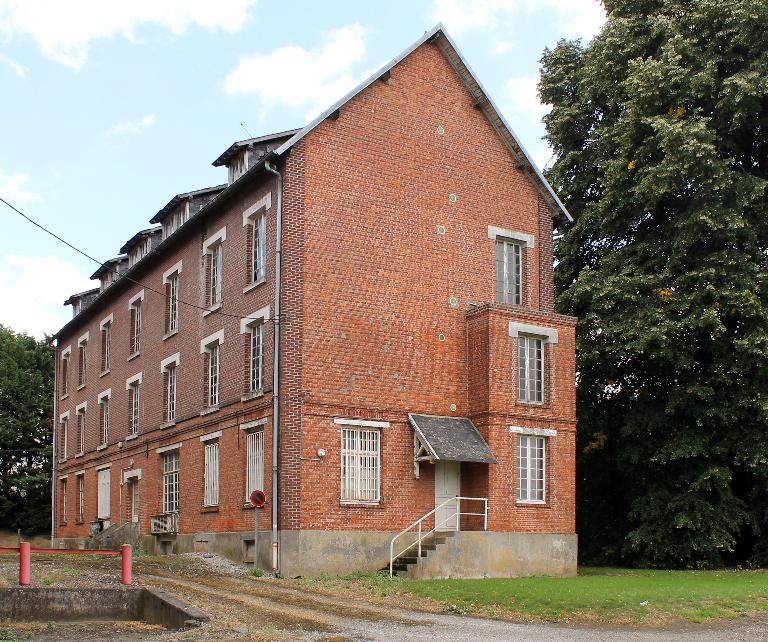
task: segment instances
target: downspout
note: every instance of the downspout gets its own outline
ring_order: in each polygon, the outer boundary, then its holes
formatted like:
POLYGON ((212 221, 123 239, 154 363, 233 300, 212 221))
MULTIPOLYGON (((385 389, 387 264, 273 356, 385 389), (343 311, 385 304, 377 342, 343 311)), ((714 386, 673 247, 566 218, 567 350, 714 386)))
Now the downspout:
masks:
POLYGON ((282 175, 270 162, 266 160, 265 169, 276 176, 278 185, 277 192, 275 274, 275 297, 273 322, 274 334, 273 362, 272 421, 272 528, 271 532, 272 568, 276 575, 280 571, 278 525, 279 512, 278 508, 279 502, 278 472, 279 458, 278 453, 280 419, 279 415, 280 369, 281 291, 282 225, 282 203, 283 181, 282 175))
POLYGON ((53 406, 52 429, 52 467, 51 490, 51 539, 50 546, 54 547, 55 527, 56 513, 55 509, 56 505, 57 444, 58 438, 58 377, 59 355, 59 342, 57 339, 56 343, 54 369, 54 393, 53 406))

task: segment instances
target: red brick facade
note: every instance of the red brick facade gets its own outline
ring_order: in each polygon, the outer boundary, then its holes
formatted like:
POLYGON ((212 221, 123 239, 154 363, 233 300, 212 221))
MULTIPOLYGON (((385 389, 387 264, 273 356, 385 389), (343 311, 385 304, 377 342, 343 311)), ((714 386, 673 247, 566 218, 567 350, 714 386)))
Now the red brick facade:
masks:
MULTIPOLYGON (((388 78, 375 82, 342 106, 338 117, 322 121, 276 162, 284 177, 280 397, 279 510, 281 530, 397 531, 435 507, 434 466, 421 464, 419 479, 413 473, 413 432, 406 413, 469 417, 489 444, 498 464, 462 464, 461 492, 489 499, 489 529, 496 531, 574 533, 575 320, 553 314, 552 210, 532 178, 524 172, 438 47, 426 42, 395 66, 388 78), (381 500, 374 505, 348 505, 341 502, 341 432, 336 417, 390 422, 381 432, 381 500), (545 343, 544 403, 527 405, 517 401, 517 343, 509 322, 556 330, 558 340, 545 343), (546 502, 532 506, 516 502, 517 434, 509 426, 548 430, 546 458, 546 502), (534 239, 523 251, 523 305, 495 304, 495 243, 488 226, 514 231, 534 239)), ((140 286, 121 279, 59 333, 59 352, 72 345, 67 396, 59 398, 58 415, 70 412, 68 458, 57 465, 57 477, 67 476, 67 522, 57 501, 56 537, 83 537, 97 514, 97 467, 111 463, 111 523, 130 520, 130 499, 123 472, 140 469, 140 529, 149 533, 151 515, 162 512, 162 457, 155 449, 180 443, 179 533, 249 531, 253 522, 245 505, 245 423, 264 417, 264 486, 271 498, 272 386, 277 179, 272 173, 256 170, 229 187, 200 218, 190 221, 129 274, 140 286), (225 227, 222 306, 211 313, 181 304, 179 332, 165 337, 164 272, 181 260, 180 299, 207 307, 205 240, 225 227), (250 270, 247 232, 242 213, 269 193, 272 201, 267 211, 268 260, 265 282, 247 290, 250 270), (239 319, 270 306, 264 334, 264 384, 261 396, 244 399, 249 347, 239 319), (222 330, 220 408, 205 413, 205 359, 200 340, 222 330), (219 506, 203 507, 204 435, 220 431, 219 506), (163 379, 160 362, 179 352, 176 423, 163 428, 163 379), (142 372, 139 435, 129 440, 126 380, 142 372), (129 359, 129 300, 143 289, 141 354, 129 359), (98 394, 111 387, 108 447, 98 450, 98 394), (112 313, 110 372, 100 373, 100 321, 112 313), (85 454, 75 457, 76 407, 87 401, 85 454), (78 390, 77 343, 89 331, 86 385, 78 390), (77 523, 77 472, 85 471, 85 523, 77 523)), ((462 527, 478 527, 477 518, 465 518, 462 527)), ((262 527, 269 527, 269 511, 263 512, 262 527)))

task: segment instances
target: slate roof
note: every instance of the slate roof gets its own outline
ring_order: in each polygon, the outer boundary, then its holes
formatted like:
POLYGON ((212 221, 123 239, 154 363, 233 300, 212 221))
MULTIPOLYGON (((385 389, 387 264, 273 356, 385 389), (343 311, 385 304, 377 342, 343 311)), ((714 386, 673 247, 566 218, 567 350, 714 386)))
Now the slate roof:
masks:
POLYGON ((177 205, 186 199, 208 195, 217 192, 223 191, 228 185, 225 184, 215 186, 201 189, 175 195, 172 199, 151 218, 149 222, 154 224, 162 222, 168 212, 173 210, 177 205))
POLYGON ((408 413, 409 420, 423 445, 428 449, 435 460, 458 461, 484 463, 497 463, 489 447, 472 422, 468 418, 415 414, 408 413))

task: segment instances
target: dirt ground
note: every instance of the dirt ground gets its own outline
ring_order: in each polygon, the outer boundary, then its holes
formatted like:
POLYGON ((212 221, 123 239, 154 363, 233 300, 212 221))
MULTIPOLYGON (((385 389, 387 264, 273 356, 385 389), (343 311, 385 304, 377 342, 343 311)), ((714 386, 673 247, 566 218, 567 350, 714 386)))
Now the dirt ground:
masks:
MULTIPOLYGON (((365 598, 310 590, 303 582, 252 577, 246 568, 212 556, 198 555, 155 557, 136 555, 134 577, 137 584, 161 588, 201 609, 210 616, 211 621, 198 628, 174 632, 141 623, 28 623, 0 622, 0 640, 26 640, 88 642, 107 640, 145 641, 220 640, 311 640, 333 642, 352 640, 452 640, 508 640, 647 641, 672 640, 703 642, 718 640, 768 640, 768 621, 742 620, 710 625, 695 625, 661 630, 567 626, 465 617, 446 614, 442 605, 419 602, 419 610, 414 610, 404 596, 365 598)), ((34 555, 33 560, 33 584, 40 586, 106 586, 119 584, 119 559, 84 556, 54 556, 34 555)), ((18 564, 16 556, 0 555, 0 586, 14 586, 17 580, 18 564)))

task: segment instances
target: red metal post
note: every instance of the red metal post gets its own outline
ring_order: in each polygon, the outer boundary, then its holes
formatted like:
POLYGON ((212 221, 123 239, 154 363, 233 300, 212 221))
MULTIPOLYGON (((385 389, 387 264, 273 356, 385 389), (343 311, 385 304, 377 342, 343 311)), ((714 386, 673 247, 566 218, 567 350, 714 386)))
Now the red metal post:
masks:
POLYGON ((29 585, 31 576, 31 554, 30 543, 26 542, 20 542, 19 547, 19 584, 23 586, 29 585))
POLYGON ((123 544, 121 548, 122 564, 122 569, 121 582, 125 585, 130 585, 132 582, 132 547, 128 544, 123 544))

